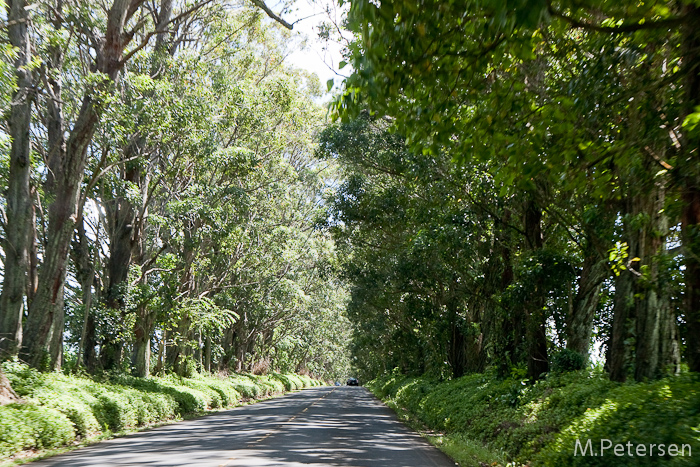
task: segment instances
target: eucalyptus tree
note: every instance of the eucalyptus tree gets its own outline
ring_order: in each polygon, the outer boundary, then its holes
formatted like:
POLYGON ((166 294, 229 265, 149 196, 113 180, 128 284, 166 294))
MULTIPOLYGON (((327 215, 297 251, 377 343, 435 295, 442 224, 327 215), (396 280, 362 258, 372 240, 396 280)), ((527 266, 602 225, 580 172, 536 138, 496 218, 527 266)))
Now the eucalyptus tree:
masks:
MULTIPOLYGON (((692 25, 697 7, 656 4, 541 2, 524 2, 514 9, 497 2, 385 2, 351 1, 349 23, 359 39, 351 46, 351 61, 355 70, 336 109, 344 116, 355 116, 363 107, 390 117, 413 150, 436 156, 445 154, 461 162, 487 163, 501 195, 510 199, 509 215, 523 216, 515 246, 523 266, 529 258, 543 257, 551 247, 572 251, 581 263, 574 309, 568 318, 567 345, 581 353, 587 354, 592 320, 601 284, 607 275, 603 266, 606 252, 612 249, 612 229, 619 212, 627 229, 617 238, 631 250, 619 254, 624 267, 619 269, 617 330, 633 318, 640 337, 635 343, 636 379, 658 376, 666 364, 673 364, 674 320, 667 307, 667 262, 664 258, 665 216, 658 215, 665 205, 668 170, 680 192, 685 248, 694 248, 687 239, 694 221, 689 221, 689 184, 695 172, 690 158, 683 156, 692 143, 694 77, 697 73, 692 25), (607 227, 590 219, 593 214, 608 221, 607 227), (560 230, 557 235, 548 236, 548 224, 560 230), (623 309, 633 302, 635 316, 623 309), (560 240, 564 234, 572 240, 569 246, 560 240), (567 206, 573 199, 578 213, 567 206), (671 169, 683 165, 682 174, 671 169), (670 28, 681 25, 681 33, 670 28)), ((530 377, 537 377, 547 369, 546 316, 540 312, 547 299, 541 283, 531 284, 540 294, 510 305, 515 313, 524 315, 530 377)), ((695 311, 698 307, 687 304, 684 315, 689 324, 689 360, 693 362, 695 311)), ((616 344, 630 341, 624 333, 614 333, 610 354, 624 357, 627 351, 616 344)), ((690 251, 685 257, 687 271, 692 270, 696 255, 690 251)), ((693 278, 688 277, 686 298, 693 301, 693 278)), ((515 285, 529 277, 522 272, 515 285)))
POLYGON ((30 234, 32 227, 30 178, 31 174, 30 141, 31 107, 34 96, 34 73, 32 61, 28 2, 21 0, 7 2, 7 34, 10 44, 16 51, 13 66, 17 86, 11 97, 9 116, 9 136, 12 140, 10 154, 7 193, 7 206, 3 225, 5 233, 3 249, 5 254, 3 260, 4 270, 2 291, 0 295, 0 309, 2 313, 0 320, 0 353, 16 354, 22 343, 22 322, 24 310, 24 298, 26 287, 26 274, 29 265, 30 245, 30 234))
MULTIPOLYGON (((40 2, 31 8, 23 2, 8 2, 8 30, 12 44, 20 49, 15 68, 18 78, 17 104, 8 116, 16 155, 9 178, 8 211, 9 244, 5 250, 13 252, 4 266, 3 304, 3 330, 12 336, 8 341, 11 354, 18 349, 20 336, 24 334, 22 356, 36 366, 45 366, 48 352, 50 367, 59 366, 62 346, 64 288, 68 266, 68 253, 76 224, 80 219, 85 193, 106 170, 110 148, 96 144, 94 137, 106 113, 114 109, 120 77, 142 52, 151 50, 154 36, 157 50, 171 34, 175 40, 169 50, 190 42, 200 34, 195 18, 205 7, 222 4, 211 0, 189 3, 166 0, 152 4, 139 0, 119 0, 108 4, 57 0, 40 2), (31 88, 39 91, 39 114, 36 121, 37 151, 43 159, 40 189, 45 197, 39 221, 46 229, 38 250, 32 243, 34 201, 27 196, 31 191, 29 164, 22 163, 28 156, 29 124, 23 124, 29 116, 29 104, 33 95, 27 92, 33 69, 29 62, 40 64, 37 85, 31 88), (29 270, 28 309, 25 330, 21 333, 23 294, 18 287, 25 282, 29 270), (103 156, 93 173, 85 174, 95 148, 103 156), (37 277, 33 277, 36 272, 39 256, 41 261, 37 277), (35 58, 29 55, 29 49, 37 51, 35 58)), ((124 262, 116 258, 129 256, 123 247, 133 209, 125 207, 112 213, 121 231, 112 236, 114 250, 108 261, 112 270, 107 287, 107 298, 114 302, 114 287, 120 286, 124 262)), ((293 27, 261 2, 254 2, 255 7, 289 28, 293 27)), ((127 169, 124 176, 138 172, 127 169)))
POLYGON ((320 151, 326 158, 337 158, 344 168, 344 182, 329 200, 331 230, 342 252, 345 279, 352 285, 349 313, 356 328, 354 347, 367 368, 384 369, 385 365, 397 365, 408 371, 432 371, 457 375, 483 369, 486 362, 487 343, 484 308, 490 306, 482 290, 487 286, 483 271, 489 263, 492 220, 488 213, 494 200, 484 198, 477 203, 470 197, 490 183, 483 172, 465 170, 437 157, 425 157, 408 152, 402 136, 387 132, 388 122, 364 115, 348 124, 330 128, 322 134, 320 151))

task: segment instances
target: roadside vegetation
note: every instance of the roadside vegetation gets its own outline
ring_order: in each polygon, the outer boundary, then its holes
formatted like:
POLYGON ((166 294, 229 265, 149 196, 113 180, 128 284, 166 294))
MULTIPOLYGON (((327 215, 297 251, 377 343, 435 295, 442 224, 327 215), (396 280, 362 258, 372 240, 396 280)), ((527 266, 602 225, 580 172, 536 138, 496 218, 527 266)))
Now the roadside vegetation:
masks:
POLYGON ((475 374, 443 382, 426 376, 412 377, 398 373, 385 375, 368 383, 367 387, 408 421, 424 431, 428 438, 463 466, 504 465, 509 462, 526 465, 554 467, 559 466, 689 466, 697 464, 696 456, 700 453, 700 382, 691 375, 663 379, 649 383, 615 383, 599 372, 580 371, 551 375, 531 385, 517 378, 499 378, 486 374, 475 374), (612 446, 633 441, 632 455, 616 456, 611 448, 601 452, 601 440, 609 440, 612 446), (650 444, 669 446, 676 445, 685 455, 649 455, 650 444), (646 455, 638 456, 634 448, 645 444, 646 455), (582 455, 589 439, 592 443, 587 455, 582 455), (580 440, 581 448, 577 452, 576 440, 580 440))
POLYGON ((0 406, 0 462, 16 456, 20 459, 51 449, 83 444, 133 430, 203 414, 210 410, 223 409, 295 390, 322 385, 320 381, 304 375, 270 373, 266 375, 236 374, 225 376, 209 376, 199 375, 189 378, 172 375, 163 377, 141 378, 120 374, 107 374, 97 377, 56 373, 41 373, 23 364, 6 362, 3 369, 17 395, 23 399, 19 402, 0 406))

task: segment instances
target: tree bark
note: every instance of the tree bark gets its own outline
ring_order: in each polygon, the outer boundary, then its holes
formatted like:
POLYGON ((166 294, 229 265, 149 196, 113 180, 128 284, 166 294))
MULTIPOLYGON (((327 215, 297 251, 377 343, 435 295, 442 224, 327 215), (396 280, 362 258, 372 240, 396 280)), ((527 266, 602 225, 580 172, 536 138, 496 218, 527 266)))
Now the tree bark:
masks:
POLYGON ((497 368, 499 376, 504 377, 508 376, 513 366, 517 365, 522 345, 522 336, 524 335, 522 314, 493 304, 491 297, 506 290, 513 283, 514 277, 511 246, 512 238, 509 224, 511 217, 510 209, 505 209, 502 219, 494 219, 494 230, 493 251, 490 256, 486 279, 485 289, 483 293, 491 307, 488 313, 484 313, 485 325, 487 332, 486 345, 493 349, 493 355, 490 362, 497 368))
POLYGON ((11 43, 17 50, 17 58, 14 63, 17 82, 17 91, 13 94, 9 122, 10 136, 12 140, 10 155, 10 167, 6 199, 6 210, 7 222, 4 246, 5 259, 3 267, 3 286, 0 295, 0 358, 17 355, 22 343, 22 322, 24 307, 24 296, 27 283, 28 262, 28 251, 30 247, 32 220, 32 202, 30 186, 31 163, 30 158, 30 141, 31 103, 33 99, 33 77, 29 66, 31 59, 31 47, 29 33, 29 13, 26 0, 7 0, 8 35, 11 43))
MULTIPOLYGON (((57 350, 49 344, 53 320, 62 323, 63 310, 62 305, 69 249, 78 214, 80 191, 87 160, 87 150, 103 111, 104 103, 99 101, 99 94, 108 91, 123 66, 122 59, 123 51, 128 42, 124 29, 128 17, 139 7, 143 0, 115 0, 108 14, 106 31, 101 48, 97 51, 95 69, 107 77, 93 89, 86 90, 77 119, 71 131, 63 154, 58 151, 49 157, 49 173, 44 191, 53 199, 48 208, 48 240, 39 274, 39 285, 36 296, 29 309, 26 332, 26 342, 22 351, 25 360, 35 367, 43 368, 47 352, 57 350)), ((49 100, 50 125, 58 126, 62 133, 63 121, 52 114, 52 106, 58 106, 61 95, 49 100)), ((58 355, 50 355, 52 361, 57 359, 58 355)), ((56 134, 56 138, 63 139, 62 134, 56 134)), ((51 151, 56 150, 52 144, 51 151)))
POLYGON ((591 247, 587 247, 585 252, 584 261, 578 281, 578 289, 573 301, 572 313, 569 317, 566 329, 567 337, 567 348, 583 355, 587 361, 589 357, 590 345, 594 318, 599 303, 600 293, 603 281, 610 275, 610 270, 605 260, 591 247))
POLYGON ((460 326, 460 321, 457 310, 458 305, 456 299, 452 298, 447 302, 449 323, 448 328, 449 335, 448 342, 448 350, 447 361, 451 368, 453 378, 458 378, 462 376, 466 373, 467 362, 466 347, 466 338, 460 326))
POLYGON ((638 381, 658 378, 665 367, 673 364, 673 346, 674 330, 671 324, 673 320, 668 293, 660 280, 659 259, 665 252, 665 240, 668 227, 664 211, 665 195, 662 177, 644 184, 642 180, 636 180, 637 184, 646 186, 648 190, 632 195, 625 203, 623 220, 628 248, 625 269, 621 271, 615 282, 613 329, 610 345, 608 365, 611 379, 615 381, 625 381, 632 365, 634 378, 638 381))
POLYGON ((685 256, 685 288, 686 338, 686 355, 690 371, 700 372, 700 183, 697 188, 693 187, 686 188, 683 193, 682 230, 683 245, 687 252, 685 256))
POLYGON ((648 196, 644 200, 645 204, 643 208, 649 216, 649 225, 640 232, 641 239, 640 252, 646 260, 647 272, 640 271, 643 275, 637 277, 635 295, 637 307, 636 315, 635 378, 638 382, 658 377, 667 362, 662 361, 661 348, 666 344, 661 340, 665 337, 662 333, 662 323, 666 323, 670 314, 670 301, 668 295, 659 282, 659 263, 657 258, 666 252, 666 234, 668 230, 667 220, 663 210, 665 202, 665 189, 662 183, 663 177, 659 177, 648 196))
MULTIPOLYGON (((686 355, 690 371, 700 372, 700 168, 698 164, 698 151, 700 151, 700 138, 696 131, 695 135, 685 134, 682 141, 682 155, 678 158, 682 165, 678 168, 682 179, 682 199, 683 203, 681 215, 682 235, 683 246, 685 250, 685 317, 687 329, 686 340, 686 355)), ((684 84, 685 94, 685 115, 695 112, 696 107, 700 105, 700 68, 696 65, 700 59, 700 31, 697 26, 700 16, 700 7, 688 5, 688 13, 696 19, 688 22, 682 27, 683 41, 683 63, 693 67, 687 74, 684 84)))
POLYGON ((19 402, 20 399, 12 388, 7 378, 4 374, 0 366, 0 406, 11 403, 19 402))
POLYGON ((136 321, 134 329, 134 345, 132 357, 132 363, 135 370, 135 375, 141 377, 148 377, 150 373, 151 347, 151 337, 153 333, 155 322, 153 313, 151 313, 146 304, 143 303, 138 305, 136 321))
POLYGON ((613 301, 614 310, 613 315, 612 333, 608 345, 607 359, 606 366, 612 381, 624 382, 627 377, 627 369, 629 364, 630 354, 630 347, 628 343, 631 333, 633 327, 632 323, 634 318, 634 289, 633 276, 628 271, 623 271, 615 280, 615 293, 613 301))
POLYGON ((211 373, 212 369, 211 360, 211 353, 212 347, 211 336, 207 334, 205 338, 204 357, 204 369, 207 373, 211 373))
MULTIPOLYGON (((85 357, 86 353, 85 349, 87 339, 90 320, 90 311, 93 297, 92 288, 95 274, 97 258, 91 261, 90 256, 89 242, 85 227, 85 220, 82 214, 80 220, 77 225, 77 240, 71 250, 76 271, 76 278, 81 285, 82 295, 82 300, 84 311, 83 320, 76 358, 76 366, 86 365, 85 357)), ((99 244, 100 240, 98 236, 95 243, 99 244)))
MULTIPOLYGON (((544 311, 546 290, 532 290, 532 300, 524 305, 526 312, 527 375, 533 381, 540 379, 549 370, 548 361, 546 326, 547 317, 544 311)), ((525 211, 525 230, 530 248, 534 251, 541 250, 543 245, 542 229, 541 225, 542 211, 533 200, 528 200, 525 211)))

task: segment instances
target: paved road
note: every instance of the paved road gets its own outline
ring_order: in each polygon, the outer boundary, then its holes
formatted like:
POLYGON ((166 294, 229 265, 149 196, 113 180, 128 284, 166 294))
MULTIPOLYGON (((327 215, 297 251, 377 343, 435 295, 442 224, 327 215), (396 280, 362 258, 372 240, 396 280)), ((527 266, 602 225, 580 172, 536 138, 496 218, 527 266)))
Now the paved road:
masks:
POLYGON ((151 430, 112 440, 31 464, 35 467, 44 466, 80 467, 91 466, 246 466, 269 466, 292 467, 307 465, 330 466, 446 467, 456 465, 443 454, 397 420, 393 412, 376 399, 365 388, 344 386, 309 389, 282 397, 151 430))

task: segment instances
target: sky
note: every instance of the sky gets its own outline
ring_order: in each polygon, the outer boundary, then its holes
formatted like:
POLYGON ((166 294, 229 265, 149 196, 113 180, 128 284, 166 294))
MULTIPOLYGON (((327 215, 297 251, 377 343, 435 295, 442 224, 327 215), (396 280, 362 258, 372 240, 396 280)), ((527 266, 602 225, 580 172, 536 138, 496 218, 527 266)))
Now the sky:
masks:
MULTIPOLYGON (((337 88, 343 79, 343 75, 348 73, 351 68, 345 67, 342 71, 337 68, 343 58, 341 53, 342 45, 336 42, 323 42, 318 37, 318 26, 322 23, 332 21, 339 25, 342 18, 342 12, 334 0, 295 0, 292 12, 284 15, 285 20, 294 23, 293 35, 307 38, 307 47, 303 50, 296 51, 287 58, 288 63, 317 74, 324 89, 328 80, 333 79, 337 88), (329 9, 330 15, 325 11, 329 9)), ((276 12, 274 1, 268 3, 276 12)))

